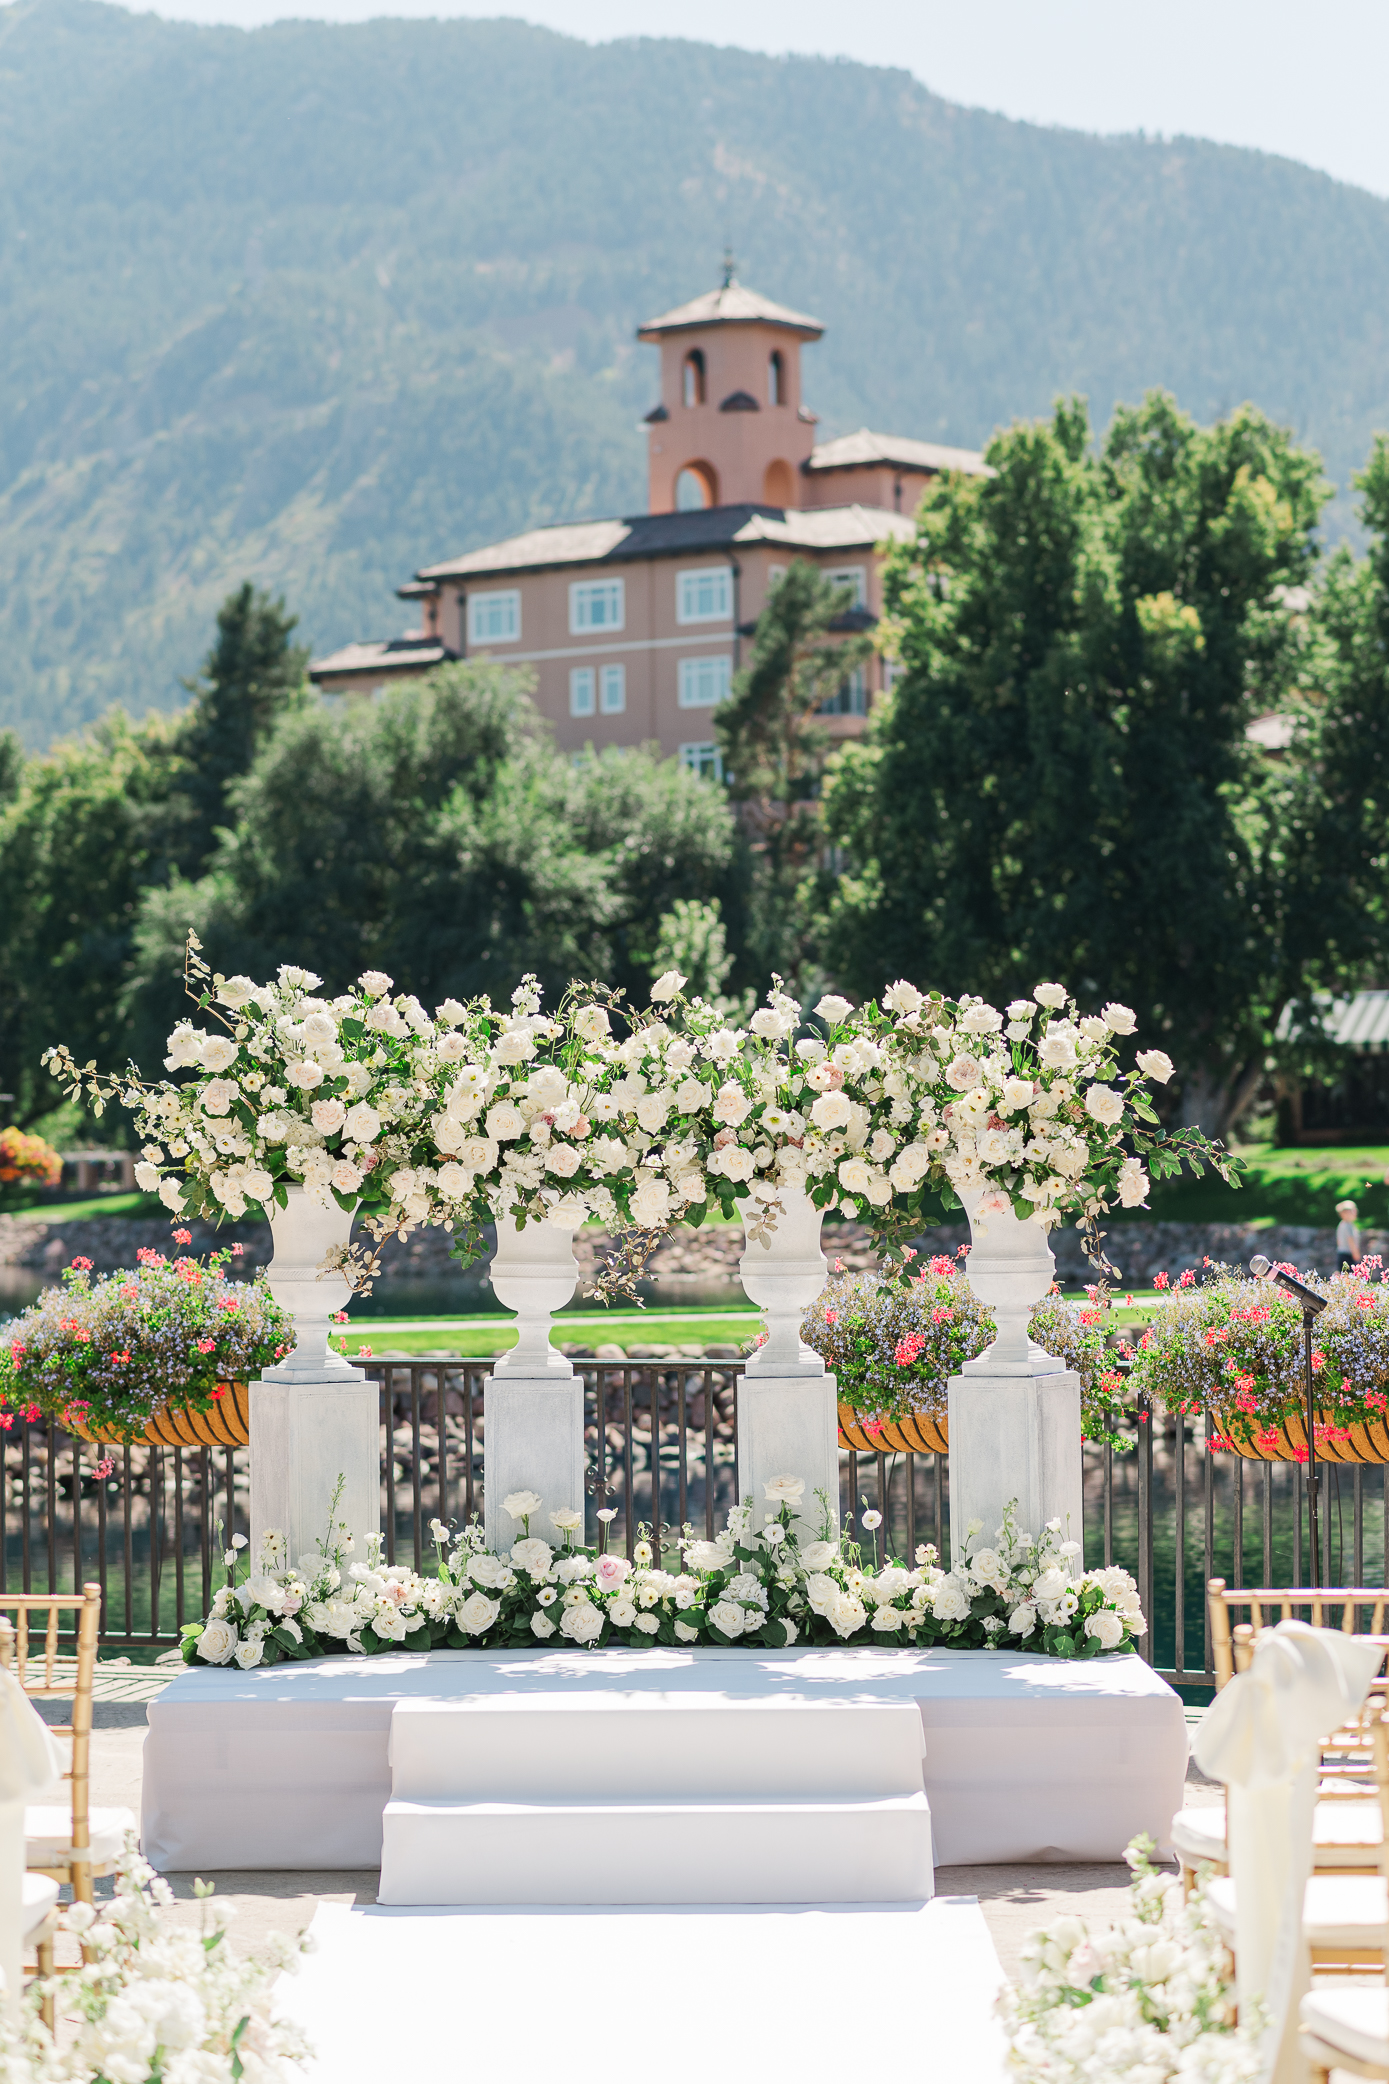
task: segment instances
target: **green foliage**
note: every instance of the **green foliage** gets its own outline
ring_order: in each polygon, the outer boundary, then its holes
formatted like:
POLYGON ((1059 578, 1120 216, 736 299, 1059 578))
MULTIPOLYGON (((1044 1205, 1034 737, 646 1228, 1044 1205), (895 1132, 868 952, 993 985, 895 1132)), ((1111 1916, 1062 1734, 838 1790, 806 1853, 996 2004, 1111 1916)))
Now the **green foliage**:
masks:
POLYGON ((541 522, 639 508, 645 484, 639 418, 656 397, 656 356, 631 341, 640 320, 709 286, 730 229, 745 281, 827 322, 807 361, 808 394, 828 434, 864 425, 970 445, 1073 385, 1103 406, 1161 381, 1206 419, 1248 396, 1306 432, 1344 483, 1382 415, 1382 310, 1389 264, 1389 203, 1292 163, 1190 139, 1089 138, 949 106, 903 72, 646 37, 592 45, 511 20, 288 22, 248 33, 69 0, 17 0, 0 10, 0 192, 14 201, 0 253, 5 383, 0 388, 0 716, 37 745, 96 717, 112 701, 171 706, 220 600, 247 577, 292 599, 315 649, 394 632, 391 588, 419 564, 541 522))
POLYGON ((1196 426, 1163 394, 1118 412, 1097 455, 1079 402, 1059 405, 1050 421, 1016 425, 991 444, 992 479, 937 480, 922 502, 915 539, 888 560, 887 597, 904 675, 861 745, 845 750, 827 786, 826 827, 852 853, 852 871, 828 899, 825 947, 837 975, 867 994, 897 974, 1006 999, 1055 976, 1096 1006, 1110 995, 1136 1008, 1143 1035, 1162 1039, 1184 1076, 1185 1117, 1218 1128, 1258 1076, 1294 963, 1307 955, 1289 942, 1292 875, 1284 846, 1288 784, 1246 740, 1249 718, 1291 697, 1306 655, 1301 623, 1287 602, 1311 577, 1323 487, 1318 459, 1249 406, 1209 430, 1196 426))
POLYGON ((273 601, 247 581, 223 603, 217 617, 217 638, 199 679, 185 684, 196 700, 181 724, 180 747, 189 768, 182 790, 189 802, 191 831, 180 865, 190 874, 203 866, 215 847, 215 829, 226 820, 230 785, 245 773, 279 717, 306 694, 307 649, 289 643, 297 619, 286 613, 283 600, 273 601))

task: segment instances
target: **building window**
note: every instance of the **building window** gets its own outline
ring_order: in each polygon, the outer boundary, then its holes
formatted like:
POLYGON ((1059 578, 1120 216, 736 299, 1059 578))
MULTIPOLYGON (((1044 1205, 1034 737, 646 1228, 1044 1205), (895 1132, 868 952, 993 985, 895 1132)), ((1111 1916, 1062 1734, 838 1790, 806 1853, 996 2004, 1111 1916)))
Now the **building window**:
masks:
POLYGON ((624 626, 624 582, 620 578, 608 581, 575 583, 569 589, 570 613, 570 632, 576 634, 594 630, 621 630, 624 626))
POLYGON ((569 714, 574 717, 591 717, 595 711, 595 669, 591 667, 581 667, 570 670, 569 714))
POLYGON ((696 348, 691 350, 685 357, 683 368, 683 385, 682 394, 684 407, 689 408, 704 404, 706 397, 706 380, 705 359, 702 351, 696 348))
POLYGON ((853 589, 852 608, 864 609, 867 605, 866 582, 866 569, 862 566, 828 569, 823 573, 827 581, 834 586, 840 588, 849 587, 853 589))
POLYGON ((600 677, 601 703, 602 713, 607 715, 622 714, 626 708, 625 668, 621 663, 602 666, 600 677))
POLYGON ((684 709, 712 707, 727 699, 731 688, 731 661, 727 655, 711 657, 682 659, 679 663, 679 706, 684 709))
POLYGON ((868 706, 868 697, 866 673, 862 667, 856 667, 851 671, 835 694, 827 698, 818 705, 817 713, 826 716, 840 715, 866 716, 868 706))
POLYGON ((701 778, 717 782, 723 779, 722 757, 717 744, 708 741, 683 744, 678 747, 678 758, 681 765, 701 778))
POLYGON ((519 589, 469 594, 467 603, 468 611, 469 643, 474 645, 519 641, 521 625, 520 593, 519 589))
POLYGON ((694 462, 683 467, 677 475, 675 486, 676 511, 694 511, 718 505, 717 477, 711 466, 702 462, 694 462))
POLYGON ((677 622, 683 625, 704 622, 723 622, 731 619, 731 572, 727 566, 721 565, 677 573, 677 622))
POLYGON ((768 374, 768 400, 771 405, 780 406, 786 402, 784 361, 780 351, 773 351, 769 357, 768 374))

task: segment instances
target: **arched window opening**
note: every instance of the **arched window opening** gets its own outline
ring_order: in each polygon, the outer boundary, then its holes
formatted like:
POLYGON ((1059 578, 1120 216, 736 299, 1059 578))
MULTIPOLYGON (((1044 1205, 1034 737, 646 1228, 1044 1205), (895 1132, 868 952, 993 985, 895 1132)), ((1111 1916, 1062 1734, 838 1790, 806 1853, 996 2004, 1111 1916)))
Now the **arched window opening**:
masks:
POLYGON ((675 506, 678 511, 689 511, 717 505, 717 481, 711 466, 702 462, 692 462, 683 467, 677 476, 675 488, 675 506))
POLYGON ((768 397, 770 405, 779 406, 786 402, 784 363, 782 353, 778 350, 771 352, 768 369, 768 397))
POLYGON ((790 465, 785 459, 775 459, 767 465, 764 474, 763 498, 766 504, 784 509, 793 507, 795 503, 794 476, 790 465))
POLYGON ((683 402, 686 408, 704 404, 706 395, 706 382, 705 359, 702 351, 696 348, 687 353, 683 367, 683 402))

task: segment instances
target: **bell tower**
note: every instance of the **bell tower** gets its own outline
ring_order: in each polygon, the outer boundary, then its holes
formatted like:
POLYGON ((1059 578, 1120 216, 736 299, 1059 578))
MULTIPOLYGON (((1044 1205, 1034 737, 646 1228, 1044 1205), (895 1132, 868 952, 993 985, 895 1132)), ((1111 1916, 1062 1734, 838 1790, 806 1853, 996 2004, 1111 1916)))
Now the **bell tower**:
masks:
POLYGON ((802 344, 822 337, 820 321, 782 307, 737 283, 729 256, 721 287, 641 325, 636 337, 661 349, 661 402, 648 416, 649 512, 660 513, 703 506, 757 504, 794 509, 806 504, 800 470, 813 447, 815 418, 802 403, 800 355, 802 344))

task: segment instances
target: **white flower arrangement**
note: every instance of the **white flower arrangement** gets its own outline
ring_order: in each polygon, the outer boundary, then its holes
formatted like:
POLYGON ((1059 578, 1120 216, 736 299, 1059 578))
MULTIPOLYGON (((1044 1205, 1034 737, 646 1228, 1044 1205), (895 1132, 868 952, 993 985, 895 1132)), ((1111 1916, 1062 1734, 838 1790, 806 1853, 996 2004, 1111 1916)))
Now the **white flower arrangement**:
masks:
POLYGON ((1249 2084, 1260 2075, 1261 2020, 1245 2018, 1236 2026, 1235 1996, 1226 1954, 1199 1887, 1185 1905, 1177 1881, 1151 1867, 1152 1840, 1138 1837, 1125 1854, 1132 1871, 1130 1916, 1113 1925, 1066 1915, 1032 1934, 1023 1946, 1021 1980, 1004 1988, 997 2005, 1009 2039, 1008 2072, 1023 2084, 1113 2084, 1120 2078, 1142 2079, 1144 2084, 1249 2084))
MULTIPOLYGON (((380 1536, 367 1537, 360 1558, 346 1528, 333 1518, 316 1554, 289 1563, 280 1536, 268 1533, 253 1565, 226 1551, 227 1578, 205 1620, 185 1625, 183 1651, 187 1663, 254 1665, 345 1652, 368 1655, 396 1648, 508 1647, 558 1641, 585 1646, 730 1645, 783 1648, 799 1643, 882 1642, 988 1649, 1013 1646, 1076 1659, 1132 1649, 1146 1628, 1133 1579, 1120 1568, 1077 1573, 1080 1548, 1054 1520, 1037 1539, 1018 1529, 1011 1505, 992 1544, 972 1525, 962 1559, 946 1572, 929 1544, 918 1547, 911 1568, 891 1558, 878 1568, 855 1539, 851 1522, 837 1529, 824 1494, 821 1538, 804 1544, 794 1516, 805 1494, 803 1480, 790 1474, 769 1481, 760 1517, 749 1502, 731 1508, 724 1530, 711 1542, 688 1530, 658 1558, 644 1528, 630 1560, 606 1549, 606 1525, 595 1549, 575 1544, 582 1518, 575 1510, 555 1513, 553 1542, 530 1530, 540 1502, 534 1492, 512 1493, 504 1503, 520 1533, 504 1555, 490 1553, 477 1519, 461 1531, 432 1522, 438 1562, 432 1576, 383 1562, 380 1536)), ((864 1532, 875 1530, 881 1517, 870 1510, 858 1518, 864 1532)))
MULTIPOLYGON (((174 1900, 172 1889, 138 1856, 132 1836, 116 1867, 114 1900, 100 1905, 70 1904, 61 1913, 63 1927, 82 1945, 83 1963, 77 1971, 30 1983, 19 2015, 0 2004, 0 2075, 21 2084, 227 2084, 292 2084, 311 2053, 297 2026, 272 2014, 272 1990, 280 1973, 296 1971, 300 1954, 313 1949, 313 1940, 271 1936, 263 1959, 239 1957, 225 1934, 230 1910, 205 1899, 201 1930, 161 1922, 158 1912, 174 1900), (38 2015, 44 1998, 52 1998, 61 2018, 56 2040, 38 2015)), ((197 1893, 211 1900, 211 1887, 198 1882, 197 1893)))

